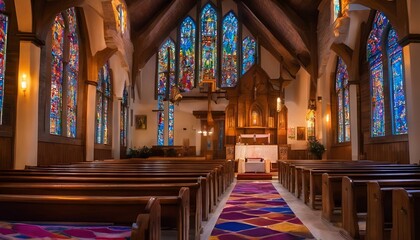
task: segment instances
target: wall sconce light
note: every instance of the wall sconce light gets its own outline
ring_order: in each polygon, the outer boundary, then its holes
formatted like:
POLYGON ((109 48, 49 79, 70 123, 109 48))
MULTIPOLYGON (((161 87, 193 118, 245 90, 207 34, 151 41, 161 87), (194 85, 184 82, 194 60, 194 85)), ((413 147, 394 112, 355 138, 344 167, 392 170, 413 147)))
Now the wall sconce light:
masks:
POLYGON ((21 88, 24 94, 25 95, 27 87, 27 76, 26 74, 22 74, 21 81, 21 88))
POLYGON ((276 106, 277 112, 280 112, 281 110, 281 99, 279 96, 277 99, 277 105, 276 106))
POLYGON ((327 123, 330 121, 330 115, 328 114, 327 113, 325 119, 327 123))

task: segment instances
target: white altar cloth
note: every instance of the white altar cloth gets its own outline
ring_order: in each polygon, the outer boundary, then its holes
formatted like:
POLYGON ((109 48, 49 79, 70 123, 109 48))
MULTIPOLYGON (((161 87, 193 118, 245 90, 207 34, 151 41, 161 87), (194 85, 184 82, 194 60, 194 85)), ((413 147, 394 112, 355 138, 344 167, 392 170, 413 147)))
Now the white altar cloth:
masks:
POLYGON ((271 163, 276 163, 278 159, 278 146, 276 145, 242 145, 237 144, 236 146, 235 144, 235 160, 239 159, 252 158, 262 158, 265 160, 270 160, 271 163))

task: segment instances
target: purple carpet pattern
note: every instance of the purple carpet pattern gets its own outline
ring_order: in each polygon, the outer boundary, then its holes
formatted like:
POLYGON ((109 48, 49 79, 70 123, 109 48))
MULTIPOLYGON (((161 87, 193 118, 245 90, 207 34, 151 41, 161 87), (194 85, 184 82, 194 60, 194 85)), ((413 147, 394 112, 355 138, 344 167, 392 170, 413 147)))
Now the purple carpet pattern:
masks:
POLYGON ((277 240, 290 240, 313 239, 312 235, 309 231, 295 215, 273 186, 272 183, 262 182, 238 182, 231 194, 211 234, 210 240, 240 240, 244 239, 277 240))
POLYGON ((116 240, 123 240, 130 239, 131 235, 131 227, 125 226, 97 226, 75 225, 33 224, 16 223, 6 222, 0 222, 0 239, 74 239, 105 240, 111 239, 116 240))

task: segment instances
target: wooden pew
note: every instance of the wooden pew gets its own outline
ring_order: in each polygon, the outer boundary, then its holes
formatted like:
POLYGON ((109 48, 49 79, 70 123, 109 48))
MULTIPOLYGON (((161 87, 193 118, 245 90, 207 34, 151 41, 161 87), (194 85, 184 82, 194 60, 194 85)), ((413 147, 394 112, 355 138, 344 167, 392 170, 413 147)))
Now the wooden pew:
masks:
MULTIPOLYGON (((384 166, 386 167, 377 166, 372 167, 374 168, 363 168, 359 169, 355 168, 341 169, 310 169, 306 172, 304 170, 303 177, 303 191, 305 204, 309 202, 309 206, 314 209, 316 208, 316 204, 318 200, 322 200, 321 196, 322 194, 322 174, 325 173, 338 176, 346 176, 352 174, 382 174, 386 175, 388 174, 411 173, 420 173, 420 167, 416 166, 409 166, 408 168, 402 167, 403 168, 384 166), (309 188, 307 187, 308 177, 309 179, 309 188)), ((339 184, 341 185, 341 181, 339 184)))
POLYGON ((75 169, 68 171, 63 170, 59 171, 44 169, 46 170, 0 170, 0 181, 32 181, 43 182, 47 181, 64 182, 79 182, 128 183, 179 183, 196 182, 200 179, 202 194, 202 208, 203 220, 208 220, 209 212, 212 211, 216 204, 214 201, 214 189, 211 184, 209 173, 176 174, 166 173, 147 173, 134 171, 132 172, 120 170, 104 171, 92 169, 86 172, 82 170, 75 169))
POLYGON ((38 195, 94 196, 155 196, 159 198, 161 204, 162 214, 162 227, 177 229, 178 233, 178 239, 184 239, 191 229, 190 239, 199 239, 201 228, 201 205, 196 203, 201 203, 201 192, 199 183, 153 184, 102 184, 98 183, 90 184, 73 184, 69 183, 65 184, 47 183, 4 183, 0 182, 0 194, 15 194, 38 195), (174 204, 174 199, 179 202, 174 204))
MULTIPOLYGON (((192 169, 188 170, 178 170, 170 167, 153 170, 151 169, 139 169, 129 166, 124 168, 119 165, 105 167, 91 168, 87 167, 83 168, 62 167, 58 168, 50 167, 30 167, 24 171, 33 171, 66 174, 70 175, 75 174, 79 175, 82 173, 92 176, 96 173, 103 175, 114 175, 123 172, 125 177, 130 175, 138 177, 154 175, 161 177, 205 177, 202 181, 203 187, 203 196, 208 196, 209 202, 204 206, 209 206, 209 210, 202 212, 206 214, 214 209, 222 192, 220 191, 219 184, 220 180, 217 179, 217 175, 212 171, 196 170, 192 169)), ((207 219, 206 215, 205 219, 207 219)))
MULTIPOLYGON (((391 187, 392 186, 399 186, 399 185, 407 187, 420 187, 420 175, 418 179, 403 180, 405 179, 394 179, 384 180, 383 178, 377 179, 372 180, 371 178, 365 179, 358 179, 346 177, 342 177, 342 226, 346 234, 353 238, 358 238, 361 236, 361 232, 359 229, 359 215, 364 214, 366 217, 368 210, 368 190, 367 183, 374 180, 378 187, 379 185, 391 187)), ((376 217, 380 214, 378 212, 370 214, 370 217, 374 217, 373 221, 377 221, 376 217)), ((371 209, 375 211, 375 208, 371 209)), ((382 228, 385 226, 382 224, 382 228)), ((382 229, 378 230, 382 231, 382 229)))
POLYGON ((159 240, 161 235, 160 221, 161 217, 161 213, 159 200, 153 197, 113 197, 97 196, 93 197, 83 196, 62 196, 22 195, 0 194, 0 220, 7 221, 43 221, 93 223, 114 223, 129 226, 133 226, 131 232, 131 239, 144 240, 142 239, 159 240))
MULTIPOLYGON (((329 221, 334 221, 334 209, 342 209, 342 200, 347 202, 343 204, 347 206, 348 202, 348 198, 345 194, 345 199, 343 199, 343 183, 342 181, 343 177, 348 177, 354 180, 366 180, 389 179, 413 179, 420 178, 420 172, 409 173, 411 172, 401 173, 397 171, 384 173, 372 171, 371 173, 348 173, 344 174, 336 173, 335 174, 327 173, 323 174, 322 179, 322 212, 321 217, 329 221)), ((347 194, 349 188, 346 188, 346 194, 347 194)), ((341 218, 341 214, 338 216, 341 218)))
POLYGON ((367 194, 368 208, 366 220, 366 239, 390 239, 391 230, 392 224, 392 213, 391 209, 393 208, 392 194, 392 190, 398 188, 402 188, 410 190, 420 189, 420 179, 394 179, 392 180, 387 180, 369 181, 367 184, 367 194))
MULTIPOLYGON (((45 183, 68 184, 72 183, 87 184, 135 184, 143 184, 154 185, 147 183, 156 182, 160 182, 160 186, 171 184, 171 181, 174 186, 176 182, 180 186, 188 186, 192 183, 199 183, 199 179, 193 179, 185 178, 187 179, 167 178, 169 179, 161 178, 142 178, 108 177, 80 177, 74 176, 70 177, 52 176, 32 176, 28 175, 16 176, 8 176, 0 175, 0 183, 32 183, 45 183), (178 182, 181 180, 186 182, 178 182)), ((191 215, 195 216, 191 218, 191 225, 194 226, 193 230, 198 236, 202 228, 202 218, 200 217, 202 207, 198 199, 199 189, 197 191, 193 191, 193 194, 189 194, 191 206, 191 215)), ((164 190, 160 190, 154 186, 154 190, 149 193, 152 195, 165 195, 169 193, 164 190)))
POLYGON ((420 238, 420 230, 419 226, 420 222, 420 190, 395 189, 392 194, 393 204, 393 216, 391 238, 393 240, 415 240, 420 238))

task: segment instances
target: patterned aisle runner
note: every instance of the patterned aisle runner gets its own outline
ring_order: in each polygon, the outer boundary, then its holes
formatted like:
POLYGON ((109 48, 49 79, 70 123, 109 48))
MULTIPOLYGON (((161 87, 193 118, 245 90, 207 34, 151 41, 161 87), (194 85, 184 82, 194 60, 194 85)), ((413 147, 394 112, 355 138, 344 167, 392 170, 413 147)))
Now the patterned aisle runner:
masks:
POLYGON ((273 240, 280 240, 313 239, 312 235, 309 231, 295 215, 273 186, 271 182, 238 182, 231 194, 211 234, 210 240, 229 240, 250 239, 273 240))

